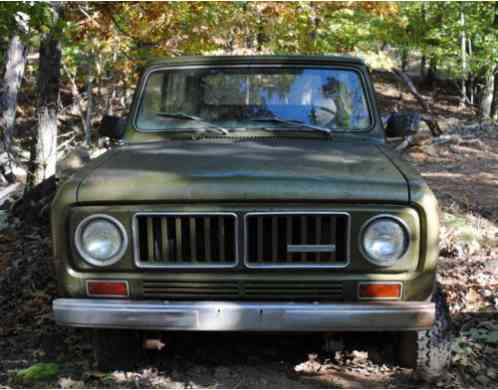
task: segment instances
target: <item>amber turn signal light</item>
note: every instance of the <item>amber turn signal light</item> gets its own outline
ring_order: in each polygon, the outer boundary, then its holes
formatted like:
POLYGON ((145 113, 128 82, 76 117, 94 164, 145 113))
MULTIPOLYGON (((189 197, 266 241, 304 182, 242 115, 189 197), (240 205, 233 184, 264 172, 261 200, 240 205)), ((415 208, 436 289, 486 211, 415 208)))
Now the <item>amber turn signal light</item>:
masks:
POLYGON ((401 298, 401 291, 402 287, 401 283, 360 283, 358 287, 358 295, 360 299, 397 299, 401 298))
POLYGON ((87 281, 87 295, 90 296, 115 297, 124 297, 128 296, 128 285, 126 281, 87 281))

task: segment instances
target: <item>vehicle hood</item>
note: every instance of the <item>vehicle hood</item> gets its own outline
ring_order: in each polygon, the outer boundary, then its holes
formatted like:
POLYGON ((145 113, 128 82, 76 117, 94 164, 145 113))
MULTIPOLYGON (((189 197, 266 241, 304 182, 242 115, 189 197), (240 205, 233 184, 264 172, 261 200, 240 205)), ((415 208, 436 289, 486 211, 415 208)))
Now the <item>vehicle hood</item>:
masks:
POLYGON ((407 202, 409 198, 408 186, 403 176, 377 144, 354 143, 332 140, 266 138, 239 140, 227 139, 179 140, 117 147, 94 162, 81 178, 77 193, 77 202, 139 202, 248 201, 305 201, 309 200, 340 201, 380 201, 407 202))

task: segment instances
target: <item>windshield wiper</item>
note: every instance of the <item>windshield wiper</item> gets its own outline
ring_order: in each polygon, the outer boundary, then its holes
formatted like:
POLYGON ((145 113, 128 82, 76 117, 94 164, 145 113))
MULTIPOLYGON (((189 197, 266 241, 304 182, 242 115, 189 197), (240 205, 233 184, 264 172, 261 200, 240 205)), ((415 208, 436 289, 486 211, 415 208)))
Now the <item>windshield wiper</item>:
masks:
POLYGON ((202 129, 195 129, 196 132, 202 133, 207 132, 211 130, 217 130, 217 132, 226 135, 230 134, 228 130, 222 127, 204 120, 202 118, 192 115, 180 112, 156 112, 155 115, 163 117, 179 119, 183 119, 203 123, 212 126, 202 129))
POLYGON ((296 126, 302 127, 319 131, 325 133, 329 136, 332 132, 332 130, 328 128, 314 125, 306 123, 302 121, 294 120, 288 120, 275 116, 271 116, 269 117, 263 117, 249 118, 249 120, 259 122, 272 122, 279 123, 296 126))

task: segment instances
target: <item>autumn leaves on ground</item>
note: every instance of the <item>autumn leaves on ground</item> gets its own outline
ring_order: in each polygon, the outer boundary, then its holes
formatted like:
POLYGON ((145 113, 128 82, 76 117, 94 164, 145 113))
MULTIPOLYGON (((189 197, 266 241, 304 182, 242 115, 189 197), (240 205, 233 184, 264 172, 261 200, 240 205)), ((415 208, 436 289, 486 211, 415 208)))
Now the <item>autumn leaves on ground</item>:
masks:
MULTIPOLYGON (((51 263, 49 227, 43 217, 31 226, 25 226, 15 213, 6 220, 4 212, 0 217, 0 333, 0 387, 7 387, 166 387, 248 387, 252 388, 353 387, 425 387, 431 385, 417 380, 410 370, 398 367, 394 362, 392 340, 388 334, 377 336, 340 335, 332 340, 332 352, 325 351, 323 337, 316 335, 235 335, 175 334, 165 339, 167 345, 163 351, 146 354, 138 370, 131 372, 100 372, 95 369, 88 331, 55 327, 52 318, 50 304, 56 293, 51 263)), ((496 188, 498 184, 498 129, 489 124, 476 123, 471 112, 463 110, 458 119, 453 115, 452 106, 439 103, 436 107, 446 133, 438 140, 427 140, 406 150, 403 156, 415 164, 437 194, 442 206, 441 254, 438 278, 443 287, 452 317, 452 338, 453 362, 448 374, 434 385, 445 387, 463 386, 478 387, 496 387, 498 383, 498 320, 497 316, 498 262, 496 188)), ((392 103, 407 107, 414 103, 408 93, 401 96, 396 84, 375 74, 382 110, 389 113, 392 103)))

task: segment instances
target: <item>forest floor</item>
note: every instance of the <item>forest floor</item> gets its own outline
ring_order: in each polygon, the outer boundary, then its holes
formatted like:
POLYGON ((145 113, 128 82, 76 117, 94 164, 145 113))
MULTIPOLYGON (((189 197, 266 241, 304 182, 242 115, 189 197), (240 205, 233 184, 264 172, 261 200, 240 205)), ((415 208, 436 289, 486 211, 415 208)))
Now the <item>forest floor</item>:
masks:
MULTIPOLYGON (((435 102, 435 110, 446 133, 459 138, 458 142, 433 143, 408 149, 403 156, 415 165, 436 193, 442 209, 441 253, 438 277, 447 299, 453 324, 452 335, 453 364, 446 374, 435 384, 425 383, 417 379, 411 370, 395 366, 390 335, 343 335, 343 349, 332 356, 322 350, 323 339, 317 335, 177 334, 167 338, 165 350, 146 355, 138 370, 131 372, 100 372, 95 369, 88 331, 58 327, 53 323, 50 304, 56 294, 50 258, 51 239, 47 222, 25 226, 15 220, 6 225, 4 213, 0 215, 0 388, 16 387, 111 388, 115 387, 134 388, 154 387, 159 388, 209 387, 230 388, 343 388, 494 387, 498 386, 498 223, 498 129, 494 126, 477 124, 473 112, 456 107, 455 99, 442 88, 434 87, 420 90, 435 102), (35 366, 39 368, 39 363, 50 363, 45 368, 45 378, 38 381, 22 381, 19 370, 35 366)), ((417 109, 415 101, 405 94, 401 102, 397 83, 384 74, 375 74, 381 109, 387 113, 395 106, 403 110, 417 109)))

